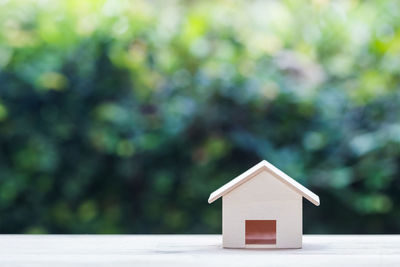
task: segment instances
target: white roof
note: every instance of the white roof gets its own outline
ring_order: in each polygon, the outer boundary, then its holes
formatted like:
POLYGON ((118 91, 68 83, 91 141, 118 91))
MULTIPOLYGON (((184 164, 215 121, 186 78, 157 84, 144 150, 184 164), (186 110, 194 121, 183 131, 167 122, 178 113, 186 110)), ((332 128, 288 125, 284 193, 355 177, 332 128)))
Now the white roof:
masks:
POLYGON ((208 200, 208 203, 211 203, 228 193, 234 189, 257 175, 263 171, 266 171, 285 184, 296 192, 304 197, 318 207, 320 204, 319 196, 314 193, 300 184, 292 178, 265 160, 264 160, 259 163, 240 175, 224 185, 212 193, 211 194, 208 200))

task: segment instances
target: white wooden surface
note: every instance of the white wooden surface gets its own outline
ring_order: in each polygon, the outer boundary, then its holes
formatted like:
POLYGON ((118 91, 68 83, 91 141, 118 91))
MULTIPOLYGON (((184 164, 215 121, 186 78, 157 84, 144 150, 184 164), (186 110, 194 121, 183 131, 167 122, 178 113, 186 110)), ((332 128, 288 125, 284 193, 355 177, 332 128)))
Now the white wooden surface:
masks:
POLYGON ((255 266, 316 266, 320 267, 335 266, 400 266, 400 235, 335 235, 307 235, 303 237, 303 249, 258 250, 246 249, 222 249, 220 235, 0 235, 0 267, 13 266, 110 266, 114 267, 125 266, 242 266, 250 267, 255 266))

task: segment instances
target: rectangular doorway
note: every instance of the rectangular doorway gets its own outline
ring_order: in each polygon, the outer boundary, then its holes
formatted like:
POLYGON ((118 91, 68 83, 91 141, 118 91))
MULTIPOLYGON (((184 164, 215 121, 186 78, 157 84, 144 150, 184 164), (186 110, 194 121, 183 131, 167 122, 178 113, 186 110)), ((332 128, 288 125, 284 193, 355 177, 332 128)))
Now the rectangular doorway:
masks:
POLYGON ((245 220, 245 244, 276 244, 276 220, 245 220))

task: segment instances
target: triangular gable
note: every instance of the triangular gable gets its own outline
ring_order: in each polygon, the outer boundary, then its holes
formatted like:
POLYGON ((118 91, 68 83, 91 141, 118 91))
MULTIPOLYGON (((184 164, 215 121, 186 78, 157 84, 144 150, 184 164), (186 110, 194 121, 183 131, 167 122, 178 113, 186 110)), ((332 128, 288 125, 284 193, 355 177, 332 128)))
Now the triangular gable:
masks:
POLYGON ((239 186, 257 175, 263 171, 267 171, 279 180, 311 202, 318 207, 320 205, 320 201, 318 195, 317 195, 305 187, 271 164, 265 160, 264 160, 259 163, 240 175, 224 185, 212 193, 211 194, 208 200, 208 203, 211 203, 239 186))

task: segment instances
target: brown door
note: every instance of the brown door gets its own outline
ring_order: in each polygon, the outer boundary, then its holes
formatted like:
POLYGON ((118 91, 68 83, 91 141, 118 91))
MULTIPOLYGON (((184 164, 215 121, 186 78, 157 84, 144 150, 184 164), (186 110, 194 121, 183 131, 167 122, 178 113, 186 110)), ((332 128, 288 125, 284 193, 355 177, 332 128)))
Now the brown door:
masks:
POLYGON ((245 244, 276 244, 276 220, 245 220, 245 244))

